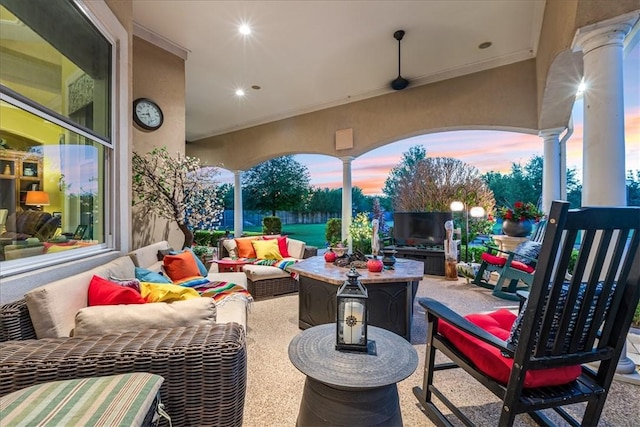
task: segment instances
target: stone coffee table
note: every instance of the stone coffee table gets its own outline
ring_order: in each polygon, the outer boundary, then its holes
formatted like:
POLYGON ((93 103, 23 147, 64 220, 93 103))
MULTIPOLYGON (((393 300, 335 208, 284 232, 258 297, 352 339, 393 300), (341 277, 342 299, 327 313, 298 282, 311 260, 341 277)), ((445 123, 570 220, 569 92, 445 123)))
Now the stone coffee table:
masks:
MULTIPOLYGON (((423 279, 424 264, 420 261, 399 258, 392 269, 374 273, 362 268, 357 270, 360 275, 359 280, 368 289, 369 324, 394 332, 410 342, 411 336, 411 323, 413 315, 413 304, 419 281, 423 279)), ((338 287, 346 281, 349 269, 326 263, 322 255, 305 259, 290 268, 299 274, 299 328, 304 329, 318 325, 336 322, 336 294, 338 287)))

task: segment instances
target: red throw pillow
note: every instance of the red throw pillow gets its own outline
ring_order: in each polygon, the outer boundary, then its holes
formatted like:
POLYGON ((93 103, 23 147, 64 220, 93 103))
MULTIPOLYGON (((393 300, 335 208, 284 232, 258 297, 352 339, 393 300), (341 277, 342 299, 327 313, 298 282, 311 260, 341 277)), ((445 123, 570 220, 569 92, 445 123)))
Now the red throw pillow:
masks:
POLYGON ((140 293, 131 288, 119 285, 101 277, 94 275, 90 283, 88 291, 88 306, 107 305, 132 304, 143 304, 146 302, 140 293))
POLYGON ((163 259, 163 263, 165 271, 171 280, 175 282, 189 277, 200 276, 200 271, 196 262, 192 254, 187 251, 186 251, 173 255, 165 255, 163 259))
POLYGON ((279 251, 283 258, 290 257, 290 254, 288 253, 287 244, 287 236, 264 236, 263 238, 264 240, 268 240, 277 239, 279 251))

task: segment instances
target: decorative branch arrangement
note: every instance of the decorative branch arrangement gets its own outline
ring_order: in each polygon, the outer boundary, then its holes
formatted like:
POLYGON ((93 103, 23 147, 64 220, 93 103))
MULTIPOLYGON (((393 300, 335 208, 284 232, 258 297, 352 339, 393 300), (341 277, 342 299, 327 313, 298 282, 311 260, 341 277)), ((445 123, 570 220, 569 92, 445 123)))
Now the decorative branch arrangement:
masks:
POLYGON ((189 248, 193 242, 193 230, 197 229, 216 230, 223 211, 222 197, 219 197, 218 184, 215 178, 220 173, 216 167, 201 165, 199 159, 186 156, 179 153, 173 158, 164 147, 154 149, 148 153, 143 155, 134 152, 132 160, 133 176, 133 205, 141 207, 144 211, 155 214, 159 217, 176 222, 185 237, 184 246, 189 248))

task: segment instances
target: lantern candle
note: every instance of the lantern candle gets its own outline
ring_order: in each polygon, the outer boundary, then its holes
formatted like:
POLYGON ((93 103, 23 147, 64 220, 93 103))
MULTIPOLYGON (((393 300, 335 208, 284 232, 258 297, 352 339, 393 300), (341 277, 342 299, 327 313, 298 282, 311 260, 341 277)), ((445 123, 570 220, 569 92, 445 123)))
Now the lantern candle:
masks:
POLYGON ((345 302, 345 308, 344 319, 342 323, 343 338, 345 344, 361 344, 364 313, 364 305, 358 302, 345 302))

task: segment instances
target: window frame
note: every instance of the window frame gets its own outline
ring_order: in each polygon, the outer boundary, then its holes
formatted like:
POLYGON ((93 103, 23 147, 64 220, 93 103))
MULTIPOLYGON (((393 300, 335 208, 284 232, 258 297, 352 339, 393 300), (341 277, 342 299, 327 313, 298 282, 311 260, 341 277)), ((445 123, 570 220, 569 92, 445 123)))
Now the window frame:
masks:
POLYGON ((88 20, 107 40, 111 45, 111 82, 110 93, 112 102, 110 106, 111 130, 109 140, 55 112, 51 111, 3 86, 0 96, 3 100, 39 117, 47 119, 64 128, 80 134, 105 146, 104 166, 104 242, 98 245, 55 254, 50 254, 24 258, 16 260, 2 261, 0 272, 0 279, 24 273, 37 273, 38 269, 72 262, 113 251, 128 251, 130 247, 131 218, 130 214, 131 196, 130 147, 131 133, 130 74, 128 65, 130 61, 130 36, 124 27, 103 0, 86 1, 82 0, 72 0, 80 12, 85 14, 88 20))

